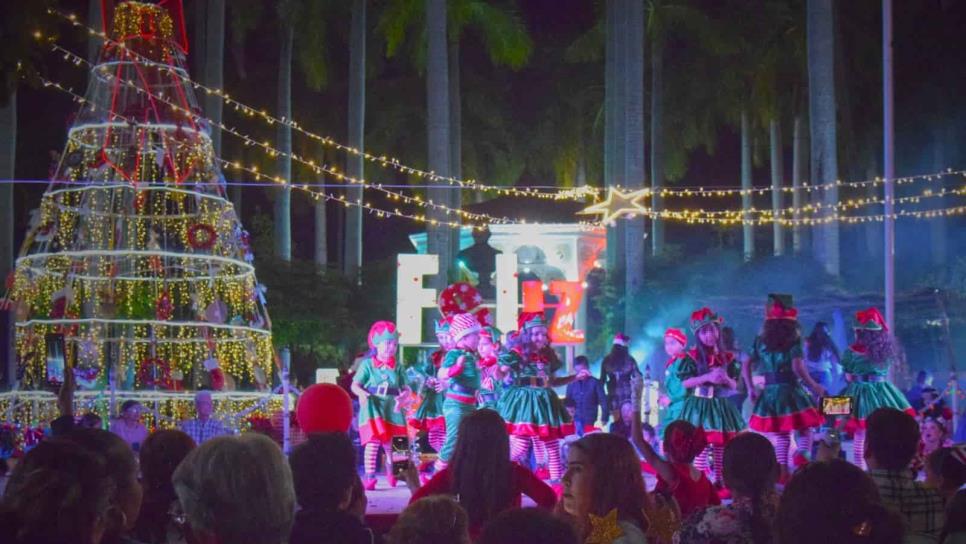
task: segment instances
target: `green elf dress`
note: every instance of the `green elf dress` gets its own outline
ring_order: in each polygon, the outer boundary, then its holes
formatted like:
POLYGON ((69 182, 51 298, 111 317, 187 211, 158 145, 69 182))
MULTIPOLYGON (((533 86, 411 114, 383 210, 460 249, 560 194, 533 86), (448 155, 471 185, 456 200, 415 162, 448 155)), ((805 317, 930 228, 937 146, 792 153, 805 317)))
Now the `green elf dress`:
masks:
POLYGON ((916 413, 907 400, 904 394, 887 379, 888 369, 892 361, 879 364, 874 363, 869 357, 865 346, 855 344, 847 348, 840 361, 849 383, 839 395, 851 397, 853 401, 852 417, 846 422, 845 429, 849 432, 864 429, 869 415, 877 409, 887 407, 905 411, 915 417, 916 413))
POLYGON ((664 412, 659 433, 663 434, 663 430, 671 422, 680 419, 680 415, 687 392, 679 375, 681 365, 685 358, 684 353, 677 357, 673 357, 667 361, 665 370, 664 389, 669 401, 668 405, 664 412))
MULTIPOLYGON (((445 420, 443 414, 444 393, 438 391, 424 384, 420 393, 422 400, 417 409, 409 420, 409 425, 418 431, 430 431, 436 429, 445 429, 445 420)), ((417 369, 424 379, 435 378, 446 354, 445 350, 439 349, 431 354, 430 360, 424 363, 423 367, 417 369)))
POLYGON ((756 338, 751 356, 755 364, 755 375, 764 378, 764 390, 755 403, 749 423, 750 428, 759 432, 788 432, 802 430, 820 426, 824 420, 800 382, 793 370, 793 360, 802 357, 802 347, 800 339, 788 351, 776 352, 769 351, 760 338, 756 338))
MULTIPOLYGON (((724 386, 707 384, 689 389, 681 405, 680 419, 685 420, 704 430, 709 444, 717 446, 723 446, 739 433, 746 429, 745 421, 735 405, 728 396, 731 390, 724 386)), ((709 369, 698 363, 698 354, 696 348, 689 351, 679 363, 677 377, 681 382, 706 373, 709 369)), ((711 366, 726 365, 732 378, 736 378, 734 355, 727 352, 720 356, 721 361, 713 361, 711 366)))
POLYGON ((547 370, 553 368, 552 362, 539 360, 540 354, 526 360, 518 351, 510 350, 500 364, 510 368, 511 381, 498 402, 498 410, 506 422, 508 431, 511 435, 538 438, 545 440, 561 439, 575 433, 574 425, 562 402, 550 386, 552 371, 548 375, 547 370))
POLYGON ((368 401, 359 407, 358 424, 361 443, 378 442, 384 444, 389 443, 393 436, 407 436, 406 420, 404 414, 396 408, 396 398, 405 384, 403 372, 394 357, 387 361, 380 361, 373 355, 362 361, 353 380, 369 393, 368 401))
POLYGON ((461 349, 453 349, 447 353, 441 366, 444 371, 449 371, 447 388, 442 406, 446 429, 446 436, 438 457, 444 462, 449 462, 455 449, 460 421, 467 415, 475 410, 477 401, 476 395, 480 387, 480 374, 477 364, 478 356, 475 352, 461 349), (457 364, 461 356, 464 358, 462 369, 457 371, 457 364))

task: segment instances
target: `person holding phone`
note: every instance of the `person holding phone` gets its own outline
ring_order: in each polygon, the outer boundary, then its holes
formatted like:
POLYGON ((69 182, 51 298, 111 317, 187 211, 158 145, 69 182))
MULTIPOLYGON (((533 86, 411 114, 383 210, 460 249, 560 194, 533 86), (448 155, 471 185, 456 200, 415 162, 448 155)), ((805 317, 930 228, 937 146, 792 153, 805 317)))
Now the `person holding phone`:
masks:
POLYGON ((893 408, 904 411, 914 417, 916 413, 900 390, 887 379, 889 367, 896 362, 898 350, 894 338, 888 329, 884 318, 876 308, 872 307, 855 313, 855 343, 848 348, 843 355, 841 363, 848 384, 840 395, 854 398, 852 416, 846 421, 845 430, 854 433, 853 454, 853 462, 862 468, 866 466, 864 456, 866 419, 878 408, 893 408))
POLYGON ((819 398, 825 395, 825 389, 812 378, 804 365, 801 338, 796 311, 791 294, 770 294, 766 305, 765 318, 761 334, 755 341, 751 358, 743 366, 743 377, 754 404, 753 413, 749 422, 750 428, 767 436, 774 444, 776 457, 783 482, 788 476, 789 452, 792 432, 801 431, 804 441, 799 446, 807 451, 811 449, 811 429, 818 427, 823 423, 823 418, 802 386, 803 381, 819 398), (761 392, 754 388, 752 381, 752 363, 755 367, 755 374, 763 378, 765 385, 761 392))
MULTIPOLYGON (((387 321, 378 321, 371 326, 368 336, 370 354, 361 363, 351 385, 351 390, 359 398, 358 424, 361 442, 364 446, 365 487, 367 491, 375 489, 377 459, 380 448, 384 449, 388 455, 391 451, 391 440, 397 436, 407 436, 407 426, 404 414, 397 409, 396 400, 405 385, 401 366, 397 364, 396 355, 398 344, 398 334, 394 323, 387 321)), ((393 488, 397 483, 388 458, 385 464, 388 484, 393 488)))

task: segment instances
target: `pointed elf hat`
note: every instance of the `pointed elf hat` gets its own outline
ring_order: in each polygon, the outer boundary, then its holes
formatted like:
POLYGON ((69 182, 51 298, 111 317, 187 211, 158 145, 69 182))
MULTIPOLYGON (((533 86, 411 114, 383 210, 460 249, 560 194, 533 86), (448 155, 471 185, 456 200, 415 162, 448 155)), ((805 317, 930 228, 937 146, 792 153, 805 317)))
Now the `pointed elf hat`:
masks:
POLYGON ((793 297, 789 294, 773 294, 768 294, 768 300, 765 307, 765 319, 782 319, 797 320, 798 311, 794 308, 793 297))
POLYGON ((458 341, 468 335, 480 332, 482 328, 476 317, 467 313, 460 313, 451 317, 450 333, 454 342, 458 341))
POLYGON ((548 325, 545 317, 542 312, 522 312, 518 317, 518 329, 524 330, 536 327, 542 327, 546 328, 548 325))
POLYGON ((495 327, 491 326, 484 326, 481 332, 481 336, 489 338, 491 342, 496 343, 501 343, 503 334, 500 330, 495 327))
POLYGON ((613 340, 613 345, 618 345, 626 347, 629 345, 630 338, 622 333, 617 333, 613 340))
POLYGON ((667 339, 668 337, 672 338, 677 341, 684 346, 688 345, 687 344, 687 338, 686 334, 683 330, 676 328, 667 328, 664 334, 664 338, 667 339))
POLYGON ((871 306, 870 308, 856 312, 855 316, 856 320, 854 328, 858 330, 879 331, 888 331, 888 327, 884 318, 877 308, 871 306))
POLYGON ((398 339, 399 335, 393 322, 389 321, 376 321, 371 327, 368 336, 368 344, 371 349, 381 343, 391 339, 394 340, 398 339))
POLYGON ((704 307, 691 313, 690 324, 691 332, 696 332, 707 325, 712 324, 720 326, 725 321, 719 315, 714 313, 709 307, 704 307))

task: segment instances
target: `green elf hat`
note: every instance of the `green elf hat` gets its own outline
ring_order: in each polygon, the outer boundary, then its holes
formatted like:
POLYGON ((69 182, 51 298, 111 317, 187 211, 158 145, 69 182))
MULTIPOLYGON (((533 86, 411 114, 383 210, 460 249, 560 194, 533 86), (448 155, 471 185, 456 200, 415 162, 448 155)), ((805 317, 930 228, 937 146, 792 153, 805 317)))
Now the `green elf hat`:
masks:
POLYGON ((481 332, 481 336, 489 338, 492 343, 501 343, 503 334, 500 330, 495 327, 491 326, 484 326, 481 332))
POLYGON ((798 311, 794 307, 793 299, 792 295, 786 294, 769 294, 765 310, 765 319, 782 319, 797 320, 798 311))
POLYGON ((539 327, 548 327, 546 319, 542 312, 523 312, 518 317, 518 329, 523 330, 539 327))
POLYGON ((706 325, 712 324, 720 326, 725 321, 720 316, 716 314, 708 307, 704 307, 691 313, 690 326, 693 333, 695 333, 706 325))
POLYGON ((871 307, 867 309, 859 311, 855 314, 856 320, 854 327, 857 330, 880 331, 888 331, 888 327, 884 318, 877 308, 871 307))

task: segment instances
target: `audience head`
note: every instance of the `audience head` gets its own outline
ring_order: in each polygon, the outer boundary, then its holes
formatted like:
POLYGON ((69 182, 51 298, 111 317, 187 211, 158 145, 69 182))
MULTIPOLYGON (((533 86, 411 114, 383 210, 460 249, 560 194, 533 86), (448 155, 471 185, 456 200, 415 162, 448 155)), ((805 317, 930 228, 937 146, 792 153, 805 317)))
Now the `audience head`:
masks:
POLYGON ((198 419, 205 420, 211 416, 213 412, 213 402, 211 392, 206 390, 200 390, 195 395, 195 406, 197 417, 198 419))
POLYGON ((572 527, 564 521, 545 510, 538 508, 512 509, 502 513, 484 527, 477 544, 515 544, 524 542, 530 544, 578 544, 578 538, 572 527))
POLYGON ((91 412, 87 412, 82 416, 77 424, 77 426, 81 428, 100 429, 103 427, 102 419, 97 413, 91 412))
POLYGON ((938 476, 933 480, 939 485, 935 485, 947 499, 952 496, 966 484, 966 444, 959 444, 952 447, 942 448, 932 453, 927 460, 927 476, 932 468, 938 476))
POLYGON ((906 469, 917 452, 920 436, 918 425, 912 416, 902 411, 892 408, 881 408, 874 411, 866 420, 866 440, 864 457, 870 469, 880 469, 897 471, 906 469))
POLYGON ((581 355, 575 357, 574 362, 574 369, 577 373, 582 370, 589 370, 589 359, 585 356, 581 355))
POLYGON ((942 444, 947 437, 947 433, 945 423, 941 418, 926 416, 922 421, 920 428, 921 440, 925 445, 934 447, 942 444))
POLYGON ((356 454, 354 446, 346 433, 331 432, 310 434, 307 440, 293 450, 288 459, 292 474, 297 502, 303 510, 337 511, 347 509, 352 499, 354 486, 358 480, 356 472, 356 454))
POLYGON ((920 386, 924 386, 929 385, 933 382, 933 377, 931 373, 927 370, 920 370, 917 374, 916 381, 920 386))
POLYGON ((618 509, 618 519, 635 523, 643 530, 647 525, 643 512, 647 499, 639 458, 628 441, 620 436, 606 433, 594 433, 583 437, 570 446, 568 456, 568 468, 563 477, 564 493, 557 508, 572 518, 582 537, 587 535, 589 514, 604 516, 614 509, 618 509))
POLYGON ((114 512, 111 499, 115 486, 104 457, 65 439, 53 438, 44 441, 28 452, 13 471, 0 506, 0 533, 12 543, 51 544, 66 542, 82 544, 99 544, 114 512))
POLYGON ((114 492, 111 498, 111 505, 118 511, 120 519, 107 526, 107 536, 118 535, 134 527, 140 510, 143 492, 138 477, 137 461, 129 445, 116 434, 100 429, 76 429, 65 438, 82 446, 104 458, 109 475, 114 481, 114 492))
POLYGON ((832 542, 846 544, 900 544, 903 540, 903 521, 900 515, 888 509, 882 504, 877 486, 861 469, 841 459, 834 459, 829 461, 809 463, 794 476, 786 487, 782 496, 776 520, 778 541, 782 544, 809 544, 819 542, 832 542))
POLYGON ((419 500, 409 505, 400 515, 388 536, 388 543, 393 544, 470 544, 467 512, 452 498, 445 495, 433 495, 419 500))
MULTIPOLYGON (((954 541, 948 537, 955 535, 960 538, 966 536, 966 491, 960 490, 946 503, 945 522, 939 541, 949 543, 954 541)), ((961 540, 956 540, 955 542, 961 542, 961 540)))
POLYGON ((279 544, 288 538, 292 525, 295 502, 291 472, 279 447, 270 439, 258 433, 248 433, 239 436, 219 437, 206 442, 191 452, 175 470, 172 480, 182 510, 191 533, 201 541, 215 539, 219 542, 244 542, 256 544, 279 544))
POLYGON ((172 501, 175 497, 171 479, 175 470, 181 462, 196 446, 194 440, 187 434, 179 430, 159 430, 149 435, 141 447, 139 454, 140 467, 142 478, 142 483, 146 493, 152 493, 161 492, 172 501))
POLYGON ((629 424, 632 418, 634 411, 632 403, 628 401, 621 403, 620 410, 621 420, 624 422, 629 424))
POLYGON ((569 415, 573 418, 575 416, 577 407, 576 402, 574 399, 568 397, 564 399, 564 406, 569 415))
POLYGON ((126 400, 121 406, 119 417, 131 423, 135 423, 139 421, 142 409, 142 405, 136 400, 126 400))
POLYGON ((675 420, 666 426, 664 432, 664 449, 669 461, 675 463, 692 463, 695 457, 707 448, 707 440, 703 430, 684 420, 675 420))
POLYGON ((460 497, 461 504, 466 508, 471 524, 475 526, 491 519, 510 503, 512 498, 512 464, 510 460, 509 438, 504 420, 495 410, 481 409, 471 413, 462 419, 450 467, 453 494, 460 497))
POLYGON ((763 517, 761 499, 773 491, 780 472, 773 447, 769 440, 760 434, 747 432, 738 435, 727 444, 724 450, 723 469, 723 482, 736 498, 750 498, 752 509, 750 524, 754 542, 766 542, 771 529, 763 517))

